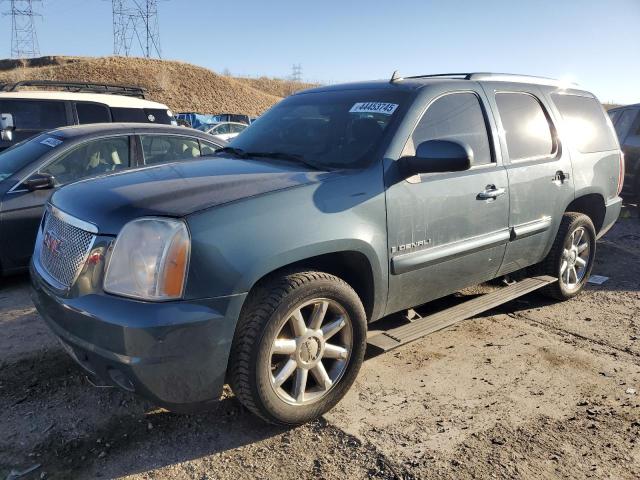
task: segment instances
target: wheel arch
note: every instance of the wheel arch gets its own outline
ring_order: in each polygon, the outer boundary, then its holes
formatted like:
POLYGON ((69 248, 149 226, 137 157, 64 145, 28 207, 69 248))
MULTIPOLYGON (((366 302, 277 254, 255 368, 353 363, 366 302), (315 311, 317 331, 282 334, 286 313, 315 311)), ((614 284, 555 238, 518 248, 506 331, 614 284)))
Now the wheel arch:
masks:
POLYGON ((603 226, 606 213, 606 207, 604 197, 598 193, 586 193, 577 197, 569 204, 565 210, 565 212, 572 212, 581 213, 589 217, 593 223, 597 234, 599 233, 603 226))
POLYGON ((361 250, 353 249, 345 249, 306 256, 268 268, 264 268, 254 276, 248 288, 249 293, 274 277, 291 271, 312 270, 320 271, 337 276, 349 284, 355 291, 363 303, 368 322, 379 318, 384 310, 384 304, 387 296, 381 290, 384 284, 381 280, 382 273, 374 268, 375 262, 361 250))

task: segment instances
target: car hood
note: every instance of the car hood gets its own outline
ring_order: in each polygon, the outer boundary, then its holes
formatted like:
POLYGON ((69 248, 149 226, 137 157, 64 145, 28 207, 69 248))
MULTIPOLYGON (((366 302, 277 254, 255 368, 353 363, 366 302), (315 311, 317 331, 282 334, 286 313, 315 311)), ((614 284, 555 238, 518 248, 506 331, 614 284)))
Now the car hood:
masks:
POLYGON ((68 214, 96 225, 102 234, 117 234, 126 222, 144 216, 160 216, 183 217, 197 211, 238 200, 280 190, 318 182, 333 174, 309 169, 305 166, 281 162, 271 162, 217 157, 139 169, 78 182, 64 187, 53 195, 51 203, 68 214))

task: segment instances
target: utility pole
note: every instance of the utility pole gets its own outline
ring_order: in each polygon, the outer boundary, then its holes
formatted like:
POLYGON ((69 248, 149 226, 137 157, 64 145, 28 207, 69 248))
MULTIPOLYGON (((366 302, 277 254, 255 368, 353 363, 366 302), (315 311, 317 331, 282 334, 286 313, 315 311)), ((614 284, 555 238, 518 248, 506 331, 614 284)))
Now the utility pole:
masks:
POLYGON ((292 67, 292 72, 291 79, 296 82, 301 82, 302 80, 302 65, 300 64, 294 64, 292 67))
POLYGON ((33 3, 42 0, 8 0, 10 3, 10 11, 3 14, 11 16, 11 57, 16 59, 38 57, 40 53, 34 20, 34 17, 39 15, 33 11, 33 3))
POLYGON ((139 47, 140 53, 147 58, 157 57, 161 59, 160 39, 158 17, 158 0, 112 0, 113 20, 114 54, 119 55, 129 56, 139 47))

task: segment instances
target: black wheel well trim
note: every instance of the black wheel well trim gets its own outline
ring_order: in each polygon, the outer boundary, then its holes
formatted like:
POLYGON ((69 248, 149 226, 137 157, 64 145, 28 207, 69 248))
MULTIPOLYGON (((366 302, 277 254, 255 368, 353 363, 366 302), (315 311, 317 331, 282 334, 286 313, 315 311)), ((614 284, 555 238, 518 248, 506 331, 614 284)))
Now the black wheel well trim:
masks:
POLYGON ((364 306, 368 322, 375 320, 384 309, 384 304, 380 300, 376 306, 376 286, 373 269, 369 258, 362 252, 355 250, 343 250, 300 259, 279 267, 265 274, 254 282, 248 293, 275 276, 284 275, 292 271, 311 270, 320 271, 334 275, 342 279, 353 288, 364 306))
POLYGON ((565 213, 570 212, 582 213, 590 218, 594 225, 597 234, 599 233, 603 226, 606 214, 606 206, 604 197, 599 193, 586 193, 575 198, 565 209, 565 213))

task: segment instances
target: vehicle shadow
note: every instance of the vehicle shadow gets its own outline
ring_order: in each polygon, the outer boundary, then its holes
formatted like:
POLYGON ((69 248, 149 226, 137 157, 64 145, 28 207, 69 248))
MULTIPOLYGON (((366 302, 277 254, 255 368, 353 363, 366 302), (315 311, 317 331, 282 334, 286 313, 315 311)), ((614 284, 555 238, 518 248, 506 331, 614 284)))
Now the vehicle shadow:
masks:
POLYGON ((141 473, 245 447, 287 432, 287 428, 269 425, 247 412, 233 396, 222 400, 210 411, 195 415, 182 415, 159 410, 148 410, 142 415, 122 415, 112 417, 98 428, 68 441, 61 446, 55 436, 40 444, 37 451, 48 472, 55 472, 61 478, 75 477, 84 478, 106 477, 115 478, 141 473))

